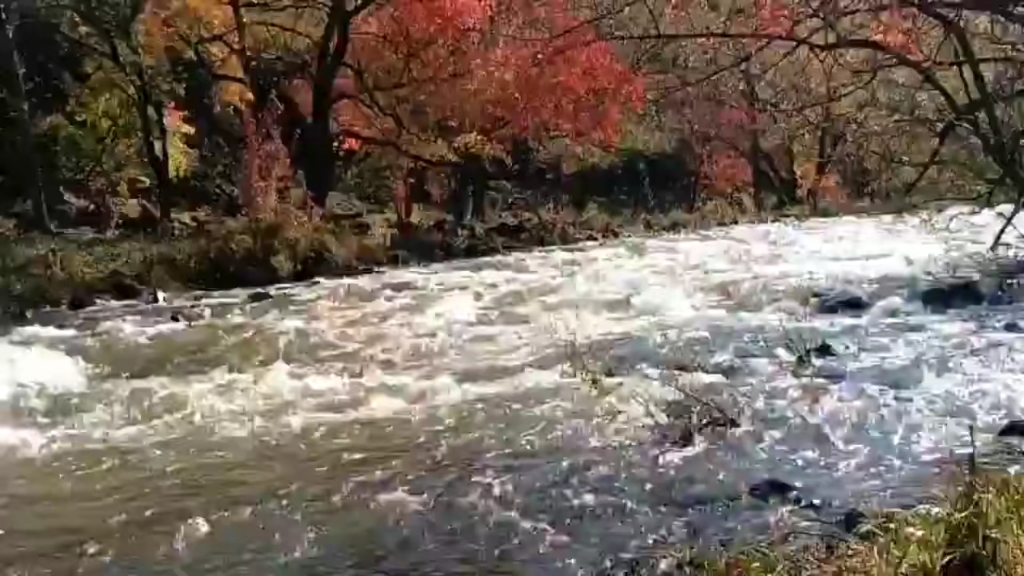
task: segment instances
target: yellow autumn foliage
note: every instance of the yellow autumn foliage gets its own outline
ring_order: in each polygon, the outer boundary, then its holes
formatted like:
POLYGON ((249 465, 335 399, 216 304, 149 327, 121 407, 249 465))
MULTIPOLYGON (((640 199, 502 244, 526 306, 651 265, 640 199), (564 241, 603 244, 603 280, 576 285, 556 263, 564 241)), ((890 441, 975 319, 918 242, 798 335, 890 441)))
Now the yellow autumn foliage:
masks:
POLYGON ((240 57, 240 46, 230 5, 219 0, 151 0, 140 20, 142 43, 149 56, 155 61, 161 61, 167 56, 180 54, 188 46, 197 47, 202 58, 211 64, 215 73, 225 79, 217 83, 218 99, 222 105, 245 106, 253 97, 247 86, 240 57))

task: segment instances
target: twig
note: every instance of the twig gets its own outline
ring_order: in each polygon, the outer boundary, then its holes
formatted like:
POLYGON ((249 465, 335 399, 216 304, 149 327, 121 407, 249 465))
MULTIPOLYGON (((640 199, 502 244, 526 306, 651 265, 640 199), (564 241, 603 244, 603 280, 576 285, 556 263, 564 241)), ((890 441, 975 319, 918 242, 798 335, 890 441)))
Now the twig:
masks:
POLYGON ((1013 227, 1016 232, 1024 238, 1024 234, 1012 223, 1015 218, 1022 210, 1022 205, 1019 198, 1009 215, 1004 217, 1005 221, 996 235, 989 247, 989 252, 994 252, 1001 242, 1001 240, 1008 228, 1013 227))

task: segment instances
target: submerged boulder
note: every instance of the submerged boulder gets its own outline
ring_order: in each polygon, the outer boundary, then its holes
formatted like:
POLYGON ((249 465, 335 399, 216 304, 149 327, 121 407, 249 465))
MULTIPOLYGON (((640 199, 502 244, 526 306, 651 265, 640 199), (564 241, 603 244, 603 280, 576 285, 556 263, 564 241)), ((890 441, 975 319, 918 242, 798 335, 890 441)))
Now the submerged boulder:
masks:
POLYGON ((785 481, 774 478, 767 478, 749 486, 748 491, 748 495, 760 501, 767 502, 777 499, 788 499, 798 493, 796 486, 785 481))
POLYGON ((816 310, 820 314, 837 314, 853 312, 863 312, 870 308, 871 304, 866 294, 853 288, 840 288, 815 291, 813 295, 817 300, 816 310))
POLYGON ((269 292, 264 290, 259 290, 249 294, 246 298, 247 303, 257 303, 267 301, 273 299, 273 295, 269 292))
POLYGON ((188 308, 172 313, 170 319, 172 322, 185 323, 190 326, 195 323, 210 319, 212 315, 210 308, 200 305, 194 305, 188 308))
POLYGON ((97 298, 91 291, 83 290, 76 290, 69 296, 66 306, 69 311, 77 311, 97 305, 97 298))
POLYGON ((999 431, 995 436, 1002 438, 1024 438, 1024 419, 1015 419, 1007 422, 999 431))
POLYGON ((829 342, 822 340, 818 345, 811 349, 812 354, 819 358, 834 358, 839 356, 835 349, 829 342))
POLYGON ((764 503, 780 502, 787 505, 795 506, 802 509, 817 510, 822 507, 818 502, 804 497, 800 492, 798 487, 785 481, 769 477, 748 486, 747 495, 764 503))
POLYGON ((922 303, 926 309, 940 312, 949 310, 981 305, 987 302, 987 298, 978 281, 974 279, 951 279, 929 287, 922 291, 920 297, 922 303))

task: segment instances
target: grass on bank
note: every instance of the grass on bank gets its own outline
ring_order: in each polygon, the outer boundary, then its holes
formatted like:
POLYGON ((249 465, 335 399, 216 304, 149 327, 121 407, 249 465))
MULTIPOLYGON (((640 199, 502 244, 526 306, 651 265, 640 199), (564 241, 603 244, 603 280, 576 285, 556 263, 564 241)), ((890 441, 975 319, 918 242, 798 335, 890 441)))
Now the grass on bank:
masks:
POLYGON ((1018 476, 988 472, 961 478, 931 506, 910 511, 881 514, 860 530, 855 538, 837 542, 825 542, 793 548, 762 546, 728 554, 719 558, 699 560, 687 553, 667 555, 657 574, 677 575, 754 576, 799 576, 812 575, 835 576, 1024 576, 1024 479, 1018 476))
POLYGON ((135 298, 143 288, 178 289, 182 288, 215 289, 263 285, 318 275, 342 274, 364 265, 384 265, 386 256, 380 244, 319 222, 255 221, 238 219, 221 221, 202 232, 183 237, 161 240, 146 237, 86 238, 34 235, 0 235, 0 303, 10 311, 64 305, 73 294, 81 292, 123 299, 135 298))

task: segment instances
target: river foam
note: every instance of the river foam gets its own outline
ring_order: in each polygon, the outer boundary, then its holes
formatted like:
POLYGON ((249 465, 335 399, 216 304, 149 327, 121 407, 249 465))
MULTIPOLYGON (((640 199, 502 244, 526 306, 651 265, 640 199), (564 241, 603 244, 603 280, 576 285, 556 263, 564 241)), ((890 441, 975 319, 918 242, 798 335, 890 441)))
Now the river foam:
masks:
MULTIPOLYGON (((287 406, 289 427, 306 415, 326 416, 319 407, 330 397, 335 417, 380 417, 530 386, 562 386, 558 357, 569 340, 580 344, 626 337, 665 341, 665 334, 690 337, 712 326, 741 333, 745 324, 758 333, 781 321, 818 330, 842 330, 843 323, 878 327, 860 334, 880 349, 857 358, 854 365, 919 362, 938 346, 1004 349, 1001 365, 986 369, 972 356, 957 359, 961 369, 942 375, 921 379, 922 406, 913 409, 922 419, 965 380, 983 389, 981 404, 1004 406, 982 420, 999 420, 1019 407, 1005 406, 1006 386, 1017 385, 1007 350, 1017 346, 1013 336, 979 330, 975 318, 927 315, 894 296, 863 319, 821 317, 792 322, 801 309, 789 300, 796 289, 847 284, 869 289, 883 280, 910 283, 924 273, 984 249, 1001 222, 995 210, 973 214, 957 207, 939 215, 860 217, 733 227, 686 235, 621 241, 386 272, 360 278, 278 288, 279 297, 268 303, 238 305, 242 290, 209 296, 206 304, 220 310, 210 322, 192 328, 168 322, 170 306, 111 307, 69 319, 63 328, 32 326, 20 328, 0 342, 0 403, 39 407, 48 398, 90 394, 99 417, 78 413, 39 417, 38 433, 59 434, 63 423, 77 435, 94 433, 106 439, 119 428, 138 429, 140 422, 115 412, 132 413, 129 397, 173 396, 178 409, 158 410, 162 427, 236 418, 239 430, 251 430, 252 422, 287 406), (902 333, 900 325, 924 323, 924 332, 902 333), (736 299, 754 300, 736 311, 736 299)), ((30 432, 21 417, 15 438, 30 432)))
MULTIPOLYGON (((475 488, 456 499, 524 526, 543 526, 542 548, 581 561, 590 538, 614 546, 603 516, 587 528, 553 521, 590 501, 617 509, 616 526, 632 525, 630 537, 695 513, 704 495, 771 475, 802 483, 819 498, 842 502, 895 498, 967 444, 968 425, 990 435, 1008 418, 1024 416, 1024 336, 1002 328, 1024 312, 1023 306, 977 307, 934 315, 917 303, 916 288, 929 273, 960 274, 985 251, 1007 207, 975 213, 959 208, 936 215, 853 217, 730 227, 688 234, 623 240, 388 271, 362 277, 274 287, 268 300, 249 304, 246 291, 181 295, 167 304, 103 306, 17 329, 0 340, 0 449, 17 457, 76 457, 79 451, 150 446, 156 469, 216 441, 219 455, 246 438, 298 450, 310 461, 357 440, 368 444, 336 461, 352 462, 423 443, 419 457, 444 461, 465 442, 477 443, 475 488), (680 374, 671 368, 687 361, 714 373, 685 375, 689 386, 730 397, 742 428, 677 450, 652 445, 650 404, 677 396, 680 374), (808 311, 802 300, 815 288, 851 286, 873 293, 878 304, 863 316, 821 315, 808 311), (794 337, 827 339, 839 355, 814 367, 815 378, 795 373, 788 343, 794 337), (565 369, 572 358, 605 373, 610 390, 600 391, 565 369), (171 313, 190 306, 209 306, 210 318, 190 325, 170 322, 171 313), (492 494, 481 479, 502 484, 492 494)), ((426 489, 412 481, 381 486, 371 505, 380 506, 393 493, 422 504, 405 514, 431 515, 426 489)), ((324 463, 307 475, 331 469, 324 463)))

